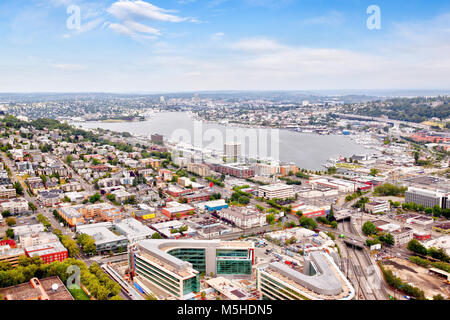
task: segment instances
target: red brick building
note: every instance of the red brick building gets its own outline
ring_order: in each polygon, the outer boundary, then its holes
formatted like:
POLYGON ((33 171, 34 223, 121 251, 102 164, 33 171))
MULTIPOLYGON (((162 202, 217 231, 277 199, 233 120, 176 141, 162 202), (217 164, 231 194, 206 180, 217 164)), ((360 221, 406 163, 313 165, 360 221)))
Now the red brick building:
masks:
POLYGON ((68 258, 68 252, 66 248, 59 242, 52 243, 44 244, 39 245, 31 246, 24 249, 25 253, 28 257, 38 256, 42 259, 45 264, 49 264, 55 261, 59 261, 62 262, 68 258))
POLYGON ((168 217, 171 218, 179 218, 184 217, 195 212, 194 208, 188 205, 182 205, 171 207, 167 207, 162 209, 162 213, 168 217))
POLYGON ((209 193, 197 193, 195 194, 185 195, 180 198, 185 199, 186 199, 187 203, 196 202, 200 202, 209 201, 210 195, 209 193))

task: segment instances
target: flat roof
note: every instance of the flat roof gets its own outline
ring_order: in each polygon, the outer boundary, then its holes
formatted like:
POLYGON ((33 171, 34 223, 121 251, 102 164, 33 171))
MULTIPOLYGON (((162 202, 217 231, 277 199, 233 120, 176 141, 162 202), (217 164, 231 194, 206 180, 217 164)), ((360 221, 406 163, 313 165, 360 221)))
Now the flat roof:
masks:
POLYGON ((120 231, 124 233, 127 238, 135 237, 140 236, 150 236, 156 232, 135 219, 131 218, 129 218, 121 221, 117 223, 115 223, 115 227, 119 229, 120 229, 120 231))
POLYGON ((278 184, 273 184, 269 185, 259 186, 260 191, 261 190, 269 191, 278 191, 286 189, 293 189, 293 186, 281 183, 276 183, 278 184))
POLYGON ((32 246, 26 247, 25 249, 28 254, 32 256, 41 256, 54 253, 61 252, 65 252, 68 250, 59 242, 52 242, 54 243, 43 244, 32 246))
POLYGON ((128 239, 122 235, 117 235, 107 228, 107 226, 103 225, 98 226, 97 224, 93 224, 89 225, 83 225, 77 227, 77 232, 86 234, 94 238, 96 245, 112 242, 126 240, 128 239))
MULTIPOLYGON (((38 288, 34 288, 30 282, 26 282, 18 285, 0 289, 0 293, 9 300, 35 300, 42 296, 42 292, 38 288)), ((61 280, 56 276, 52 276, 54 277, 50 277, 38 280, 43 290, 50 300, 74 300, 74 299, 61 280)), ((29 280, 33 282, 33 279, 29 280)))
POLYGON ((222 277, 217 277, 205 281, 208 285, 225 296, 231 300, 246 300, 251 297, 245 290, 236 284, 232 281, 226 278, 222 277))
POLYGON ((335 271, 331 268, 330 261, 325 257, 323 253, 317 252, 310 252, 310 259, 316 270, 316 275, 310 276, 299 272, 280 262, 273 262, 269 264, 269 268, 293 281, 293 282, 318 294, 322 294, 330 296, 334 296, 340 294, 343 290, 343 285, 336 275, 335 271))
POLYGON ((450 222, 445 222, 447 223, 443 223, 435 226, 435 228, 438 228, 446 230, 450 229, 450 222))

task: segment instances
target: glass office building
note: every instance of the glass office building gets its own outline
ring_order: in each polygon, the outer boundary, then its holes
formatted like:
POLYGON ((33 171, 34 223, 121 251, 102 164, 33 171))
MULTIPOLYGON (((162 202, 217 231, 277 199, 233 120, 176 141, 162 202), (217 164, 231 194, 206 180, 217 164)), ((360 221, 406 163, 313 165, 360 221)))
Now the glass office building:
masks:
POLYGON ((130 246, 129 255, 129 266, 134 276, 140 276, 170 295, 180 299, 200 291, 200 273, 224 276, 248 276, 252 274, 252 268, 254 261, 254 249, 253 242, 239 241, 201 240, 144 240, 130 246))
POLYGON ((216 249, 216 271, 217 275, 251 275, 252 269, 252 261, 249 256, 249 251, 240 249, 216 249))
POLYGON ((167 251, 167 253, 181 260, 186 261, 191 263, 194 269, 200 272, 206 272, 206 258, 205 249, 191 248, 180 248, 178 249, 174 249, 167 251))

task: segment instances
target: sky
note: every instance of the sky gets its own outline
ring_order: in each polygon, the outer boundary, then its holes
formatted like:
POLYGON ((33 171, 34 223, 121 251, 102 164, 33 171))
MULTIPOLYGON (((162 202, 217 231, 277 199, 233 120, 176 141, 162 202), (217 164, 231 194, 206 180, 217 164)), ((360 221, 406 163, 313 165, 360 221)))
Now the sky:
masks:
POLYGON ((450 90, 450 1, 444 0, 215 0, 1 0, 0 8, 0 92, 167 92, 233 90, 436 89, 450 90))

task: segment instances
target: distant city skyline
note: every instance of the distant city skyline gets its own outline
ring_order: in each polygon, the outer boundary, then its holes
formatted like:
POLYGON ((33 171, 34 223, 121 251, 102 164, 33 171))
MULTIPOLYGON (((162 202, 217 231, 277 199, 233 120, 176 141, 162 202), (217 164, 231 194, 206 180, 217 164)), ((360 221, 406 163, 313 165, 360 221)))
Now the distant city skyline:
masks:
POLYGON ((0 40, 3 45, 0 54, 0 92, 76 92, 157 93, 196 92, 237 90, 248 91, 333 91, 346 90, 365 91, 369 89, 384 90, 449 90, 450 86, 450 2, 442 0, 430 2, 422 0, 375 1, 287 0, 94 0, 5 0, 0 3, 0 40), (367 11, 372 5, 380 8, 380 29, 369 30, 367 20, 373 15, 367 11))

